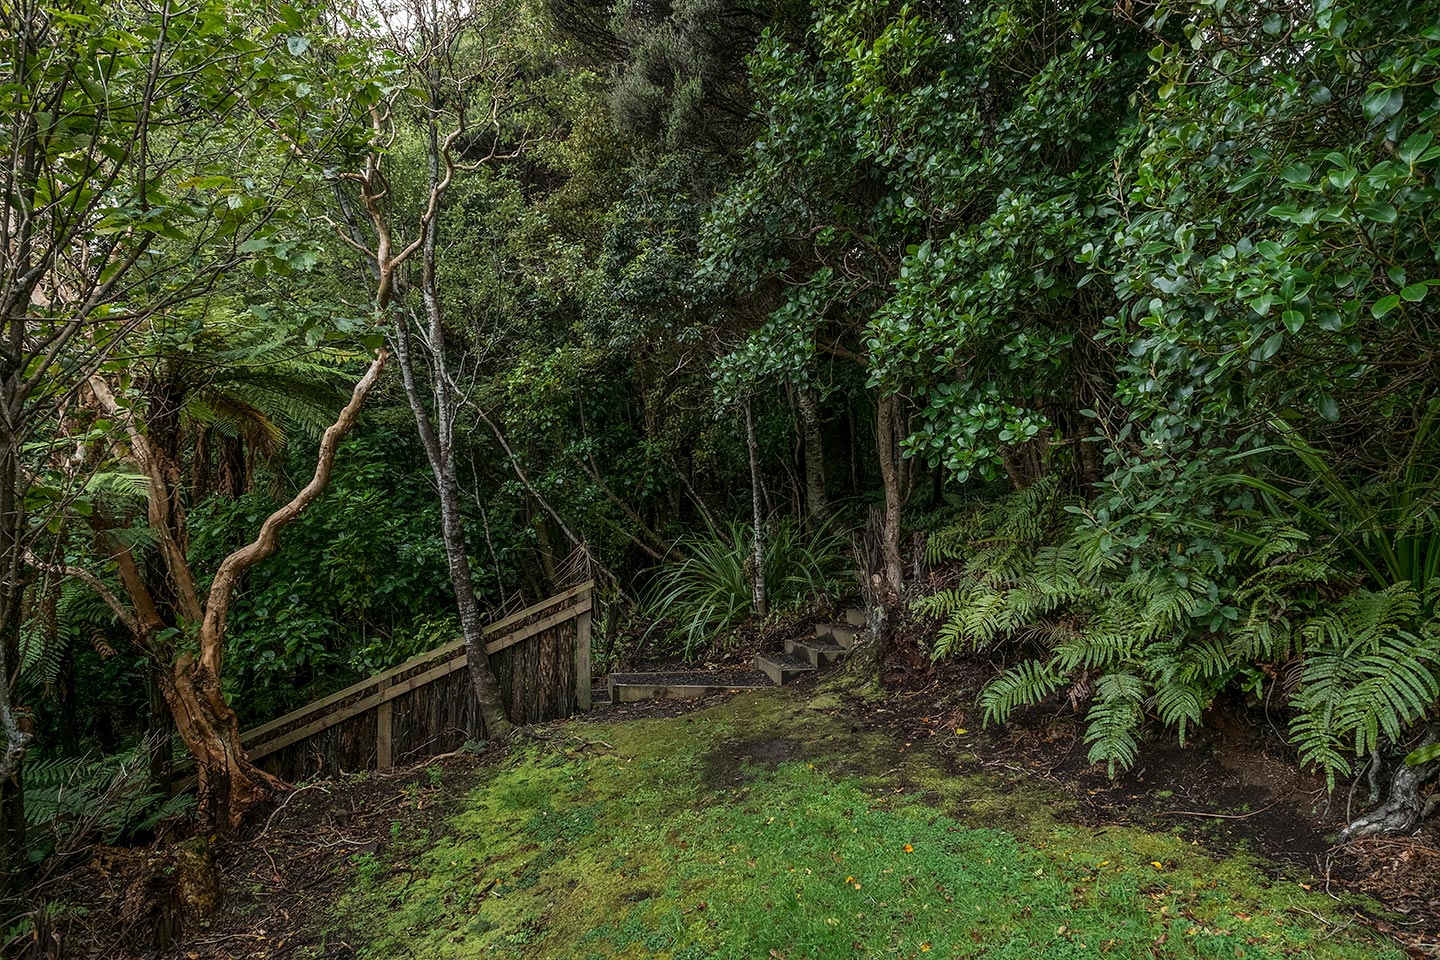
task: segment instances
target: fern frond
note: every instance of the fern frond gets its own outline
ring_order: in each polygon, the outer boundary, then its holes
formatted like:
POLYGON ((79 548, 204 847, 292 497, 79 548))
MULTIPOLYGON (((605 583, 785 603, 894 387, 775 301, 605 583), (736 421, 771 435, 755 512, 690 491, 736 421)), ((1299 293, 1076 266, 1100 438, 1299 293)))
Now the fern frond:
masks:
POLYGON ((1440 698, 1440 676, 1436 669, 1437 647, 1429 624, 1418 633, 1408 629, 1420 612, 1420 599, 1407 582, 1378 591, 1356 590, 1299 628, 1301 662, 1298 685, 1291 704, 1297 711, 1290 728, 1302 762, 1322 767, 1332 788, 1337 777, 1349 774, 1351 767, 1344 754, 1347 747, 1360 756, 1375 749, 1382 733, 1395 742, 1403 738, 1405 729, 1423 717, 1440 698))
POLYGON ((1108 775, 1113 777, 1118 769, 1129 769, 1138 758, 1139 745, 1136 733, 1142 721, 1146 687, 1142 678, 1129 673, 1118 672, 1102 675, 1096 684, 1093 703, 1087 714, 1086 741, 1092 745, 1088 755, 1090 763, 1106 763, 1108 775))
POLYGON ((1050 663, 1030 659, 1010 668, 988 682, 982 691, 980 701, 986 724, 1005 722, 1017 707, 1039 703, 1064 685, 1066 677, 1050 663))

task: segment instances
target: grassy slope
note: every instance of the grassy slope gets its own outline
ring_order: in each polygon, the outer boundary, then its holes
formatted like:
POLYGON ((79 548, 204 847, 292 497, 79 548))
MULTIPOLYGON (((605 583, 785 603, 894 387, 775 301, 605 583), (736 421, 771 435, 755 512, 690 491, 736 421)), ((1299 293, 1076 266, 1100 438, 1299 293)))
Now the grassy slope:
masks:
POLYGON ((787 690, 745 696, 680 718, 551 725, 543 736, 460 788, 471 791, 440 835, 412 835, 397 821, 390 846, 354 861, 355 882, 336 909, 330 938, 356 945, 363 957, 686 958, 980 957, 1022 960, 1080 957, 1399 957, 1351 926, 1336 903, 1289 880, 1270 881, 1244 856, 1218 857, 1173 836, 1120 827, 1090 828, 1055 819, 1068 803, 1032 785, 1008 789, 988 772, 946 776, 925 753, 903 752, 882 733, 851 731, 857 703, 842 691, 799 695, 787 690), (769 760, 735 760, 746 753, 769 760))

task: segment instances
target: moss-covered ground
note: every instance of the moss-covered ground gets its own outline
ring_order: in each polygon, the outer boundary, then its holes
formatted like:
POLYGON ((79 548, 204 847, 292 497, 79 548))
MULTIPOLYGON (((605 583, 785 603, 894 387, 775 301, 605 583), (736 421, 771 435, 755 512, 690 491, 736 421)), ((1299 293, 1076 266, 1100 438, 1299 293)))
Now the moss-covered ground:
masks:
POLYGON ((1279 879, 1242 853, 1221 856, 1171 834, 1080 825, 1065 817, 1068 802, 1038 786, 1017 787, 974 762, 944 774, 935 754, 911 750, 857 721, 864 706, 842 690, 798 692, 789 689, 746 695, 681 717, 551 724, 520 743, 503 759, 444 786, 464 793, 446 817, 418 830, 397 818, 390 843, 348 862, 353 875, 329 920, 325 941, 346 943, 365 958, 701 958, 972 957, 1023 960, 1093 957, 1400 957, 1351 919, 1350 909, 1298 879, 1279 879))

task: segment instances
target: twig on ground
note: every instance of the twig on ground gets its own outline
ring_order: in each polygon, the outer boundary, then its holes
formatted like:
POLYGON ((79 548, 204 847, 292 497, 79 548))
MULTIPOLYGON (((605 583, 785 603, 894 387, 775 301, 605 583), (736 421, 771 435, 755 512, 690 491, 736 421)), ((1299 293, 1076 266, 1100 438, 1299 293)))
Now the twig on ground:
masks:
POLYGON ((1267 811, 1281 803, 1286 798, 1280 798, 1262 808, 1243 814, 1225 814, 1195 811, 1160 811, 1154 815, 1158 816, 1187 816, 1207 818, 1241 820, 1246 819, 1267 811))
POLYGON ((275 819, 287 806, 294 797, 310 789, 321 789, 326 793, 331 792, 321 785, 320 781, 314 781, 289 792, 267 819, 266 824, 252 842, 260 841, 270 829, 275 819))
POLYGON ((1355 917, 1348 918, 1344 923, 1333 923, 1314 911, 1293 905, 1286 908, 1287 912, 1307 915, 1315 920, 1320 924, 1324 931, 1323 938, 1328 939, 1355 924, 1355 917))
POLYGON ((366 845, 372 841, 352 839, 342 837, 334 841, 314 844, 311 847, 326 848, 349 844, 361 846, 366 845))

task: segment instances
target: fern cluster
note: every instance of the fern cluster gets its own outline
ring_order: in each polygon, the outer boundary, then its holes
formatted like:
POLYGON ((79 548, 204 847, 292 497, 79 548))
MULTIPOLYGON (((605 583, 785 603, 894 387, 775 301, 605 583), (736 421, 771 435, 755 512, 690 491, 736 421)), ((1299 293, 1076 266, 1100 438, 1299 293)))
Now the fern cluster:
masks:
MULTIPOLYGON (((675 544, 681 556, 656 567, 653 583, 644 596, 644 613, 653 623, 646 635, 659 632, 689 659, 708 644, 718 642, 754 612, 751 578, 752 526, 733 521, 725 528, 683 538, 675 544)), ((848 535, 829 524, 809 532, 785 517, 766 531, 764 579, 772 611, 793 611, 811 607, 838 596, 851 561, 848 535)))
POLYGON ((59 681, 64 659, 70 652, 104 634, 114 619, 112 612, 90 588, 79 581, 66 579, 44 582, 39 589, 36 608, 20 628, 17 688, 26 700, 31 702, 50 695, 59 681))
POLYGON ((1247 527, 1206 527, 1215 549, 1186 554, 1180 546, 1141 558, 1116 548, 1110 530, 1044 481, 966 515, 930 539, 931 562, 956 565, 955 579, 947 588, 916 602, 920 612, 943 619, 931 652, 937 658, 964 652, 999 654, 1008 664, 980 692, 986 723, 1004 722, 1017 709, 1067 691, 1072 702, 1085 708, 1090 760, 1114 770, 1134 765, 1145 720, 1152 716, 1183 740, 1226 686, 1262 687, 1272 677, 1285 678, 1278 691, 1291 708, 1291 737, 1301 761, 1322 768, 1330 781, 1351 771, 1351 756, 1370 753, 1382 735, 1396 741, 1440 699, 1440 628, 1423 615, 1432 606, 1408 581, 1370 590, 1349 580, 1326 553, 1311 548, 1304 532, 1281 522, 1247 519, 1247 527))
POLYGON ((123 753, 96 758, 54 757, 34 756, 27 761, 25 775, 25 807, 31 835, 31 848, 40 856, 55 850, 72 848, 97 838, 108 845, 133 838, 192 808, 196 799, 188 792, 173 796, 155 787, 147 768, 144 746, 123 753))

